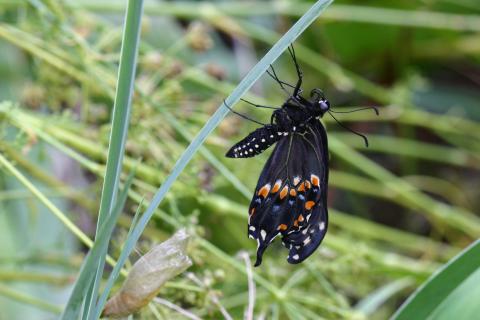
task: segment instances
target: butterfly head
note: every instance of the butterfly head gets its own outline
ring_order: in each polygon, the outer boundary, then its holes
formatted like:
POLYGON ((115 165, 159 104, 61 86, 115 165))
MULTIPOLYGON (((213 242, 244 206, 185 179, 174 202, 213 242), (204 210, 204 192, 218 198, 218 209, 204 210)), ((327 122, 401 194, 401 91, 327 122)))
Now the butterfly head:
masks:
POLYGON ((318 112, 320 116, 322 116, 330 109, 330 105, 329 101, 325 98, 323 91, 317 88, 316 88, 311 91, 310 97, 311 95, 311 99, 310 101, 314 107, 316 112, 318 112))

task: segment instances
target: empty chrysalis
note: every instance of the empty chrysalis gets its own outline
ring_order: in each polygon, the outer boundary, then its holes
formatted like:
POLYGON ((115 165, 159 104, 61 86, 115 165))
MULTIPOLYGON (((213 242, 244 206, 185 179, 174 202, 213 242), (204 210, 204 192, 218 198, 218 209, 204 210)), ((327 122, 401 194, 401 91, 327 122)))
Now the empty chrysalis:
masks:
POLYGON ((138 260, 133 266, 127 278, 124 282, 121 289, 107 302, 103 311, 102 316, 109 317, 124 317, 137 311, 148 304, 158 293, 162 286, 169 280, 186 270, 192 263, 186 252, 189 236, 183 228, 174 234, 171 238, 156 246, 138 260))

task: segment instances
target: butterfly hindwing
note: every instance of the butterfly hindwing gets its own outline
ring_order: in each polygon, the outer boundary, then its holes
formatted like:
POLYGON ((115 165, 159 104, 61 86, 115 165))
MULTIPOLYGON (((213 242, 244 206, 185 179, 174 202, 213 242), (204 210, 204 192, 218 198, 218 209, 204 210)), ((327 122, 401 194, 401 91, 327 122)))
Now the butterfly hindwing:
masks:
POLYGON ((263 252, 277 235, 281 235, 284 244, 289 250, 288 263, 299 263, 311 255, 323 239, 326 232, 328 220, 327 204, 328 164, 328 152, 326 132, 322 125, 317 119, 308 123, 306 132, 300 133, 294 133, 284 136, 280 139, 262 171, 249 210, 249 236, 257 240, 258 244, 256 267, 261 263, 263 252))
POLYGON ((253 157, 261 153, 278 141, 282 138, 288 135, 288 133, 280 131, 277 125, 266 125, 260 128, 259 128, 252 132, 246 137, 239 142, 234 145, 226 154, 227 157, 234 158, 248 158, 253 157))

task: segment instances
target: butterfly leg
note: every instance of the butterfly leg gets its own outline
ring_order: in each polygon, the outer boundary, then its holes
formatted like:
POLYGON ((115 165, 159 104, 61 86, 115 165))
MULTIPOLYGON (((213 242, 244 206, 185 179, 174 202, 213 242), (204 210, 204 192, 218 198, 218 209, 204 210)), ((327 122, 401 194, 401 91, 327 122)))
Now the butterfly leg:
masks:
POLYGON ((281 109, 277 107, 266 106, 255 104, 249 101, 242 98, 243 99, 239 99, 242 101, 257 108, 261 108, 274 109, 281 109))
POLYGON ((229 106, 228 105, 225 100, 223 100, 223 104, 233 113, 247 120, 251 121, 260 125, 264 126, 267 124, 265 124, 247 116, 236 111, 235 111, 229 106))
POLYGON ((298 78, 298 80, 294 90, 293 96, 296 97, 299 93, 301 91, 301 87, 303 79, 303 73, 300 67, 296 58, 295 51, 293 45, 293 43, 288 49, 293 61, 294 62, 298 78))
POLYGON ((290 96, 290 92, 284 87, 287 86, 294 89, 296 87, 286 82, 279 79, 277 75, 273 66, 274 65, 270 65, 270 67, 272 71, 272 73, 268 70, 266 71, 268 75, 276 81, 284 92, 287 93, 288 96, 290 96))

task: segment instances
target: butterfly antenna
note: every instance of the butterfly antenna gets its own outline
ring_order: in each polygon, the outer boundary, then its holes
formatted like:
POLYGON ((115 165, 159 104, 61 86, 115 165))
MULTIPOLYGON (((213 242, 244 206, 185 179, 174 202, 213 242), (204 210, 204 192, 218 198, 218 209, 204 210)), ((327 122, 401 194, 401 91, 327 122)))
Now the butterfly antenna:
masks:
POLYGON ((267 125, 263 123, 249 117, 233 110, 226 102, 224 98, 223 102, 226 107, 233 113, 247 120, 251 121, 260 125, 264 126, 267 125))
POLYGON ((348 111, 338 111, 330 110, 331 112, 336 113, 352 113, 354 112, 366 110, 373 109, 376 115, 379 116, 379 112, 377 107, 372 106, 370 107, 365 107, 352 110, 348 111))
POLYGON ((368 140, 366 136, 348 127, 343 124, 338 120, 335 117, 330 111, 328 111, 330 115, 340 126, 349 131, 363 138, 366 146, 367 148, 369 145, 368 140))

